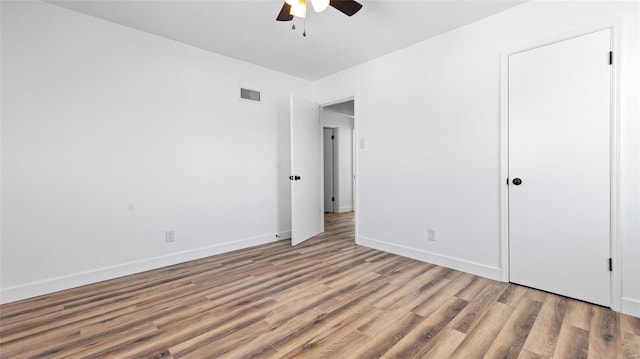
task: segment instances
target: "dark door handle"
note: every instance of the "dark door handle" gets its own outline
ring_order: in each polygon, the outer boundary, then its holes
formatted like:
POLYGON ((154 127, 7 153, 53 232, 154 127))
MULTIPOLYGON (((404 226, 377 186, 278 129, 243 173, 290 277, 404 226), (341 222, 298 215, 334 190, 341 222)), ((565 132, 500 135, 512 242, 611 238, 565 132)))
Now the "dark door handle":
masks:
POLYGON ((512 181, 513 184, 516 185, 520 185, 522 182, 523 181, 519 178, 514 178, 512 181))
POLYGON ((293 181, 294 180, 294 176, 289 176, 289 179, 293 181))
POLYGON ((296 180, 300 180, 302 178, 299 176, 294 176, 295 181, 296 180))

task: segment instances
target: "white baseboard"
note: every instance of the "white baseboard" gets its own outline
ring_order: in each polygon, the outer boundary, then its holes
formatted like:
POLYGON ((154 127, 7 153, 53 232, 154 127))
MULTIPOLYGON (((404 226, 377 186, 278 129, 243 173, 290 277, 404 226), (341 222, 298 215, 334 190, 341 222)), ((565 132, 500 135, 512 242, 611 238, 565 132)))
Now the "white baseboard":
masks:
POLYGON ((163 267, 232 251, 251 247, 276 241, 291 238, 291 230, 275 233, 252 237, 194 249, 136 261, 71 274, 16 286, 0 289, 0 304, 7 303, 89 284, 163 267))
POLYGON ((353 206, 342 206, 338 208, 338 213, 342 213, 349 212, 353 211, 353 206))
POLYGON ((363 237, 357 237, 356 242, 357 244, 376 249, 406 257, 454 269, 495 280, 501 281, 501 270, 500 268, 442 255, 422 250, 386 242, 363 237))
POLYGON ((621 308, 621 312, 626 314, 640 318, 640 300, 629 298, 624 296, 621 300, 622 303, 621 308))

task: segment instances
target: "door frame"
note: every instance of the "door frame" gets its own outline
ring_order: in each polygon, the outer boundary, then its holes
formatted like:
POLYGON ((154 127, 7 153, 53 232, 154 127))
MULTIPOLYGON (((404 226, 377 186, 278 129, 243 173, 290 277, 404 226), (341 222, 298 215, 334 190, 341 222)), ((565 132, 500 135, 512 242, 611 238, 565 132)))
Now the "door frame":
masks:
MULTIPOLYGON (((357 244, 358 236, 358 189, 358 159, 359 146, 353 143, 352 156, 352 166, 354 170, 353 175, 352 197, 354 216, 354 237, 357 244)), ((358 138, 358 107, 357 94, 340 96, 328 101, 322 102, 320 104, 320 115, 321 127, 320 136, 324 136, 322 130, 325 126, 323 116, 324 107, 353 100, 354 101, 353 132, 354 138, 358 138)), ((320 160, 322 165, 321 180, 321 187, 322 191, 321 196, 324 196, 324 176, 323 153, 321 153, 320 160)), ((321 212, 324 217, 324 197, 322 197, 321 206, 321 212)), ((325 232, 324 219, 323 217, 321 230, 325 232)))
POLYGON ((620 130, 619 126, 620 100, 620 80, 619 76, 621 41, 620 31, 622 19, 599 24, 520 46, 512 49, 501 51, 500 110, 500 246, 501 281, 509 283, 509 195, 507 181, 509 172, 508 163, 509 155, 508 100, 509 90, 508 86, 509 64, 509 56, 518 53, 607 29, 611 29, 611 49, 614 55, 611 70, 610 142, 610 256, 613 261, 613 266, 610 279, 611 289, 611 310, 621 311, 622 278, 621 273, 621 248, 619 236, 620 231, 619 216, 619 193, 620 183, 619 168, 620 150, 619 146, 620 130))
MULTIPOLYGON (((334 213, 339 213, 339 206, 336 205, 339 203, 339 190, 340 186, 339 171, 339 146, 338 142, 339 134, 337 130, 340 127, 336 125, 326 124, 322 123, 322 129, 331 129, 334 137, 334 141, 332 143, 332 157, 333 175, 333 195, 334 199, 333 204, 334 213)), ((324 166, 323 164, 321 175, 322 173, 323 192, 322 213, 324 213, 324 170, 324 166)), ((324 147, 323 149, 323 161, 324 159, 324 147)), ((321 114, 323 110, 321 106, 321 114)))

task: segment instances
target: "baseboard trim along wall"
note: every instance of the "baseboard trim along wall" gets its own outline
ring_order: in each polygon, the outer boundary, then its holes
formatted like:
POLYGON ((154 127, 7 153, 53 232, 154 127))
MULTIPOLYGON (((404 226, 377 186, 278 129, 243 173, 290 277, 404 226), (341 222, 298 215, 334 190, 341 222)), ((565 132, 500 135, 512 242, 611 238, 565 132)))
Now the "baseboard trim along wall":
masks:
POLYGON ((291 238, 291 230, 271 234, 267 234, 184 251, 146 259, 96 269, 48 279, 17 286, 10 287, 0 290, 0 304, 2 304, 68 289, 155 269, 228 252, 291 238))
POLYGON ((462 271, 476 275, 499 281, 501 280, 501 272, 500 268, 485 265, 452 257, 442 255, 426 251, 386 242, 360 236, 356 240, 357 244, 410 258, 462 271))
POLYGON ((621 312, 630 315, 640 318, 640 300, 634 299, 627 297, 622 297, 621 302, 621 312))
POLYGON ((353 206, 341 206, 343 207, 339 207, 338 212, 341 213, 349 212, 353 211, 353 206))

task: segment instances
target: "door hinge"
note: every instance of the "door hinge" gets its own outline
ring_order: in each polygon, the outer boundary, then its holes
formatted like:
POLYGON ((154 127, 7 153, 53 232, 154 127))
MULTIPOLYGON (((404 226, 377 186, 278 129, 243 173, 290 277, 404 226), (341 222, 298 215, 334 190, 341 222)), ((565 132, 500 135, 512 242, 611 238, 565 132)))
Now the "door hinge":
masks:
POLYGON ((332 134, 331 139, 334 140, 334 135, 333 136, 332 134))
POLYGON ((609 258, 608 262, 609 264, 609 271, 612 272, 613 270, 613 265, 612 258, 609 258))
POLYGON ((334 196, 333 198, 332 196, 331 201, 335 201, 334 196))
POLYGON ((613 63, 613 53, 611 50, 609 53, 609 64, 612 65, 613 63))

